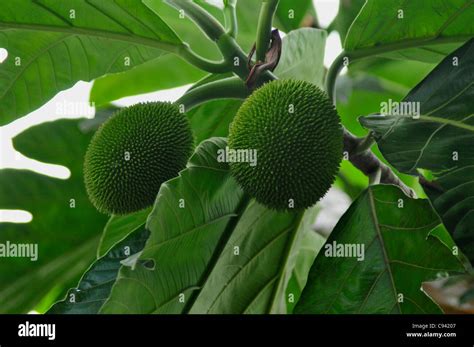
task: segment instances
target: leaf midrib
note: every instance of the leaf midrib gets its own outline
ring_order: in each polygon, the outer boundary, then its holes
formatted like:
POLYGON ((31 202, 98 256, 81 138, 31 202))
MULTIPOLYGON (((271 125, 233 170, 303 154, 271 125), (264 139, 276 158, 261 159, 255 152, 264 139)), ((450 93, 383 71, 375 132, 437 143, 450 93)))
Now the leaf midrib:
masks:
POLYGON ((401 309, 400 304, 397 299, 397 292, 390 264, 390 261, 387 254, 383 237, 380 228, 377 214, 375 206, 373 193, 371 186, 368 189, 368 194, 370 210, 376 233, 380 243, 383 255, 384 260, 390 280, 394 294, 394 297, 399 313, 402 313, 401 309))
POLYGON ((383 44, 379 46, 372 46, 355 49, 346 51, 348 57, 352 59, 353 62, 360 59, 370 56, 374 56, 401 50, 419 47, 455 43, 463 43, 472 38, 474 35, 455 35, 457 36, 439 37, 434 36, 391 42, 393 43, 383 44))
MULTIPOLYGON (((447 118, 438 117, 436 116, 420 115, 418 119, 423 120, 427 122, 443 124, 448 125, 473 132, 474 132, 474 125, 465 124, 461 121, 459 121, 447 118)), ((381 117, 385 118, 392 117, 399 119, 406 118, 413 119, 413 116, 409 115, 391 116, 378 115, 377 117, 381 117)), ((467 119, 474 116, 474 113, 469 115, 463 119, 467 119)), ((390 131, 392 127, 386 132, 386 134, 390 131)), ((371 118, 370 117, 365 118, 371 118)))
POLYGON ((173 53, 178 53, 184 46, 184 44, 175 44, 148 38, 142 36, 121 34, 115 32, 93 29, 87 29, 75 27, 63 27, 41 24, 25 24, 6 22, 0 22, 0 31, 12 29, 31 31, 37 32, 39 31, 57 33, 63 33, 73 35, 79 35, 95 37, 138 44, 160 49, 173 53))

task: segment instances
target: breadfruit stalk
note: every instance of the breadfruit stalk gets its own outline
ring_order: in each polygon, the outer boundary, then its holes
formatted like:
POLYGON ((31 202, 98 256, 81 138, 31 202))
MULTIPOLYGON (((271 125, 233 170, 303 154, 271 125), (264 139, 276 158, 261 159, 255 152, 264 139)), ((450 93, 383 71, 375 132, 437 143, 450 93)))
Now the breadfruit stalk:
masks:
POLYGON ((208 101, 218 99, 244 99, 248 97, 250 93, 245 84, 239 77, 231 77, 205 84, 205 85, 196 87, 191 89, 175 102, 176 104, 184 106, 185 110, 188 110, 208 101))
POLYGON ((268 50, 271 36, 272 26, 273 17, 279 2, 279 0, 263 0, 260 13, 257 30, 256 50, 256 54, 257 62, 264 62, 266 54, 268 50))
POLYGON ((237 37, 238 31, 238 24, 236 10, 237 0, 225 0, 224 3, 224 10, 226 25, 227 34, 232 37, 237 37))

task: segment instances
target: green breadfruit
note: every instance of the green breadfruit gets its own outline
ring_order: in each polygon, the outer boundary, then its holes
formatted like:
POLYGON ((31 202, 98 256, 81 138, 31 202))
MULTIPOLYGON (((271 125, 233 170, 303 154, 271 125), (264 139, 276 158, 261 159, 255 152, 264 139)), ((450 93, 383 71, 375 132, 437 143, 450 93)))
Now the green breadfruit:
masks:
POLYGON ((85 184, 90 200, 99 211, 109 214, 125 214, 140 210, 152 205, 162 183, 178 175, 179 171, 184 169, 193 149, 193 138, 189 123, 185 114, 179 112, 178 106, 168 103, 149 103, 135 105, 121 110, 102 125, 94 136, 85 155, 84 168, 85 184))
POLYGON ((257 90, 243 103, 230 127, 229 148, 238 152, 243 149, 256 150, 257 163, 253 166, 246 162, 230 162, 231 173, 244 190, 259 202, 271 208, 279 210, 303 209, 312 206, 324 196, 334 181, 342 159, 343 145, 343 133, 339 117, 332 103, 325 92, 308 82, 291 80, 278 80, 266 84, 257 90))

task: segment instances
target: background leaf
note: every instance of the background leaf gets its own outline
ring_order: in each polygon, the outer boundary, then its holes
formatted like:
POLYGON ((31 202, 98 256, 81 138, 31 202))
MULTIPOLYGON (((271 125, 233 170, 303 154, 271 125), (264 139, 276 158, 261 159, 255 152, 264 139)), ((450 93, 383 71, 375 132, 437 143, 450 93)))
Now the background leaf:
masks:
POLYGON ((340 220, 312 266, 307 284, 295 309, 295 313, 439 313, 440 309, 420 290, 422 282, 435 279, 440 272, 463 272, 462 262, 436 237, 430 234, 431 230, 439 225, 440 221, 426 200, 409 199, 397 187, 380 185, 370 187, 358 198, 340 220), (360 261, 355 257, 331 257, 327 256, 328 245, 334 245, 334 241, 340 245, 363 245, 365 250, 364 260, 360 261), (399 302, 399 294, 403 294, 403 301, 399 302))
POLYGON ((92 129, 85 133, 79 125, 86 125, 90 121, 78 120, 61 120, 51 123, 46 123, 30 128, 14 139, 14 147, 25 155, 38 160, 66 166, 71 170, 71 178, 64 180, 40 175, 30 171, 7 169, 0 170, 0 209, 19 209, 29 211, 33 216, 33 220, 26 224, 0 223, 0 244, 9 241, 16 243, 38 243, 39 257, 36 263, 24 258, 4 258, 0 263, 0 313, 23 313, 32 310, 52 289, 56 294, 49 299, 55 301, 57 295, 63 295, 62 291, 74 283, 95 257, 96 248, 99 240, 99 233, 106 221, 106 217, 98 213, 89 201, 84 186, 82 174, 82 159, 92 134, 92 129), (75 208, 71 208, 71 199, 74 199, 75 208), (33 282, 35 290, 30 289, 33 282))
POLYGON ((474 261, 474 214, 472 209, 474 196, 474 158, 472 150, 474 143, 474 116, 473 112, 474 102, 474 40, 472 40, 447 57, 416 87, 408 94, 404 101, 419 103, 421 116, 418 120, 409 116, 387 116, 375 115, 361 118, 362 125, 375 131, 378 144, 385 158, 400 171, 417 176, 419 168, 430 170, 434 181, 424 183, 424 188, 432 203, 456 242, 470 260, 474 261), (460 64, 452 66, 456 58, 460 64))
POLYGON ((204 76, 206 73, 198 69, 174 55, 167 54, 138 66, 130 71, 103 76, 94 81, 93 87, 91 91, 90 100, 98 106, 106 104, 124 97, 141 94, 178 87, 195 82, 204 76))
POLYGON ((274 73, 281 79, 292 79, 308 81, 322 88, 325 72, 323 63, 326 39, 327 36, 326 31, 312 28, 303 28, 291 32, 283 38, 283 43, 282 54, 280 62, 274 73))
POLYGON ((68 291, 65 299, 56 303, 49 309, 47 313, 52 314, 96 314, 109 295, 123 261, 142 250, 150 233, 142 227, 131 234, 108 251, 106 255, 95 261, 82 277, 77 287, 68 291))
POLYGON ((363 6, 366 0, 339 0, 339 7, 337 15, 332 22, 329 27, 330 30, 335 30, 339 33, 342 43, 344 43, 345 38, 350 26, 363 6))

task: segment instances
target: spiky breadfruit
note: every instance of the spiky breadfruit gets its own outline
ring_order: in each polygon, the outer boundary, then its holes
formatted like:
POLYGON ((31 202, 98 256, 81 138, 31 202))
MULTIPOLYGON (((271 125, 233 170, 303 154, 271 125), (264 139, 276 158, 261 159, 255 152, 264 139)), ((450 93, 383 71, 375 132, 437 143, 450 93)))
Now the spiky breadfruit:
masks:
POLYGON ((234 150, 245 149, 256 150, 257 164, 253 166, 246 162, 234 162, 230 164, 232 174, 244 190, 259 202, 271 208, 279 210, 303 209, 313 205, 326 193, 334 181, 342 158, 343 135, 340 119, 332 103, 325 92, 309 82, 290 80, 278 80, 266 84, 257 90, 243 103, 230 127, 229 148, 234 150))
POLYGON ((94 206, 101 212, 108 214, 125 214, 140 210, 152 205, 162 183, 178 175, 179 171, 185 168, 187 161, 193 150, 193 137, 186 114, 180 113, 177 106, 169 103, 148 103, 139 104, 120 110, 100 127, 92 139, 85 156, 84 165, 84 175, 86 188, 90 199, 94 206))

